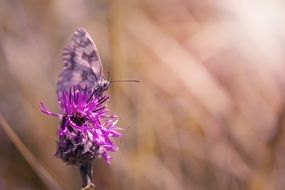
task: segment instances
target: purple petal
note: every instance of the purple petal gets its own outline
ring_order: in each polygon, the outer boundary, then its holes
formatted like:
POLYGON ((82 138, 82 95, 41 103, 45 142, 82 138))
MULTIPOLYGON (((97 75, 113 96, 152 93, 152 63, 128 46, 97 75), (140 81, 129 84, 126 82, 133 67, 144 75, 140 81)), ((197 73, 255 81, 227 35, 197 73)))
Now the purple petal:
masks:
POLYGON ((52 112, 48 111, 43 102, 40 102, 40 108, 42 112, 48 115, 55 116, 61 118, 63 117, 61 116, 63 115, 52 112))

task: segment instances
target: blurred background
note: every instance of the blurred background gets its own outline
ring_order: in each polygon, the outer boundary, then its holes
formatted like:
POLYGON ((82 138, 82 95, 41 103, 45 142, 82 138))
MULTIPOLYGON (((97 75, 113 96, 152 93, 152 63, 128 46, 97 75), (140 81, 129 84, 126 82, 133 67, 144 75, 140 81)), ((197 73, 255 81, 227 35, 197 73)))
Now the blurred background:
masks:
POLYGON ((285 137, 284 125, 285 109, 284 105, 285 80, 285 2, 280 0, 206 0, 200 1, 188 0, 27 0, 0 0, 0 114, 0 190, 64 189, 77 190, 82 186, 78 168, 65 165, 62 161, 53 157, 56 149, 56 128, 59 120, 42 115, 39 109, 39 102, 43 100, 50 110, 57 112, 56 83, 63 64, 61 57, 62 50, 78 27, 84 27, 95 41, 100 53, 105 73, 110 72, 111 80, 126 79, 138 79, 141 83, 112 83, 109 90, 111 96, 110 109, 120 117, 119 126, 125 129, 123 139, 116 141, 121 150, 113 154, 112 166, 107 166, 101 158, 94 162, 94 178, 97 190, 230 190, 285 190, 285 137))

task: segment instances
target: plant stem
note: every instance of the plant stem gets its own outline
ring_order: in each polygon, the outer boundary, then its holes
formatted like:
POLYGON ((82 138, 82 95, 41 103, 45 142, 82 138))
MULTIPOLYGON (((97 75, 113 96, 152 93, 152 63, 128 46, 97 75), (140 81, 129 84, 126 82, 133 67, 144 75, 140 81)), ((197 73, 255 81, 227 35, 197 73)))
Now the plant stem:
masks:
POLYGON ((79 166, 82 179, 83 183, 83 189, 91 189, 89 190, 94 189, 95 186, 94 185, 92 182, 92 177, 93 173, 92 166, 92 161, 87 161, 89 162, 84 163, 79 166))

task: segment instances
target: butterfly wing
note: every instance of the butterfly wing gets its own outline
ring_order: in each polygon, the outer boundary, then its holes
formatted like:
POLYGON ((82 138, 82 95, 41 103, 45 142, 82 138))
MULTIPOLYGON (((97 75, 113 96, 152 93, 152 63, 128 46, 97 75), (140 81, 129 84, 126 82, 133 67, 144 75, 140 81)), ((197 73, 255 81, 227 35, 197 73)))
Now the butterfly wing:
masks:
POLYGON ((75 32, 71 41, 64 49, 63 54, 64 68, 60 75, 60 78, 57 84, 57 94, 60 95, 63 91, 67 91, 74 86, 77 86, 81 88, 96 89, 100 87, 100 81, 105 80, 104 74, 103 73, 102 64, 95 44, 87 32, 83 28, 79 28, 75 32))

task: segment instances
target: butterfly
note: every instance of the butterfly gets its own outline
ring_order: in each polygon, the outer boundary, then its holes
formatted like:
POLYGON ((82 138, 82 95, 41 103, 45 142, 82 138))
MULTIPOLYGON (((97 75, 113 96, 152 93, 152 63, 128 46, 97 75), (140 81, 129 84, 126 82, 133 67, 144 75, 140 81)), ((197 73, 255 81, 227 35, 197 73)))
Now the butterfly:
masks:
POLYGON ((62 71, 59 76, 59 79, 57 83, 57 93, 59 97, 63 92, 66 92, 73 88, 81 89, 85 89, 89 92, 93 92, 95 96, 100 97, 104 92, 108 90, 109 85, 109 81, 105 77, 103 71, 102 63, 97 49, 95 44, 90 36, 84 28, 78 28, 75 32, 70 43, 64 48, 63 54, 63 58, 64 66, 62 71))

